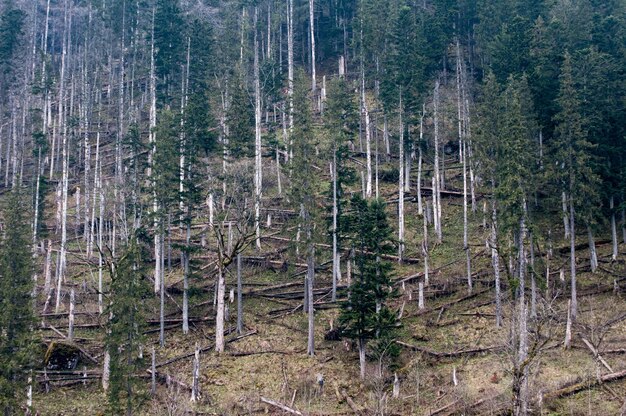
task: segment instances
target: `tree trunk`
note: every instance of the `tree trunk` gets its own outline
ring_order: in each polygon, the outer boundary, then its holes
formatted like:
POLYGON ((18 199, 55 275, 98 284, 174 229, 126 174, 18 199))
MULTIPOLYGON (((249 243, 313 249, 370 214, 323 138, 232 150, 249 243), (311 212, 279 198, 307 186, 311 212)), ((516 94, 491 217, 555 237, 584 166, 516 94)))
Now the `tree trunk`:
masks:
POLYGON ((338 244, 338 204, 337 175, 337 153, 336 142, 334 145, 332 170, 333 190, 333 224, 332 228, 333 236, 333 245, 332 288, 331 301, 335 303, 336 299, 337 284, 339 267, 338 244))
POLYGON ((192 384, 191 401, 194 402, 199 399, 199 389, 200 367, 200 349, 198 343, 196 343, 194 357, 193 365, 192 384))
POLYGON ((569 230, 570 236, 570 262, 571 284, 571 316, 572 322, 575 322, 577 317, 577 299, 576 288, 577 290, 576 281, 576 259, 575 236, 575 221, 573 201, 571 200, 572 196, 570 194, 570 199, 569 206, 570 214, 569 218, 570 224, 569 230))
POLYGON ((360 365, 360 376, 363 381, 365 378, 366 363, 365 344, 365 339, 361 337, 361 338, 358 339, 359 361, 360 365))
POLYGON ((598 267, 598 261, 597 252, 593 235, 590 224, 587 224, 588 239, 590 254, 590 265, 592 273, 595 273, 598 267))
POLYGON ((435 152, 433 176, 433 214, 436 234, 438 243, 442 243, 441 213, 440 200, 440 178, 441 180, 439 165, 439 121, 438 117, 439 107, 439 82, 437 79, 434 94, 434 148, 435 152))
POLYGON ((224 300, 225 292, 225 283, 222 265, 218 265, 217 294, 216 330, 215 337, 215 348, 216 352, 220 353, 224 352, 224 332, 225 310, 224 300))
POLYGON ((294 36, 293 19, 294 11, 293 0, 287 0, 287 15, 288 59, 288 91, 289 113, 289 145, 288 143, 289 151, 289 160, 293 160, 293 139, 292 135, 294 126, 294 104, 293 100, 294 96, 294 36))
POLYGON ((492 213, 491 236, 490 241, 492 261, 492 266, 494 271, 495 287, 496 317, 496 327, 502 327, 502 314, 501 295, 500 272, 500 268, 497 237, 497 218, 496 203, 494 199, 492 202, 492 213))
POLYGON ((307 353, 311 356, 315 354, 314 325, 314 295, 313 295, 315 271, 315 247, 310 236, 308 236, 307 261, 307 287, 306 289, 308 293, 307 300, 308 322, 308 334, 307 353))
POLYGON ((255 217, 256 245, 257 249, 261 250, 260 223, 260 214, 262 191, 262 153, 261 130, 261 96, 260 85, 258 32, 257 30, 258 10, 255 6, 254 25, 254 49, 254 73, 255 95, 255 217))
POLYGON ((372 164, 371 145, 370 116, 366 100, 365 87, 365 78, 364 71, 362 68, 361 79, 361 98, 362 112, 364 117, 365 123, 366 164, 366 171, 367 169, 366 179, 365 194, 366 198, 371 198, 372 194, 372 164))
POLYGON ((402 98, 400 95, 400 128, 399 151, 399 179, 398 190, 399 194, 398 207, 398 260, 400 264, 402 262, 404 251, 404 236, 405 232, 404 225, 404 207, 405 175, 404 168, 405 170, 404 128, 402 121, 402 98))
POLYGON ((618 254, 618 244, 616 220, 616 216, 614 208, 614 198, 612 195, 610 198, 611 222, 612 244, 612 259, 613 261, 617 260, 618 254))
POLYGON ((243 312, 242 289, 242 258, 240 252, 237 255, 237 331, 238 335, 243 333, 243 312))
POLYGON ((314 0, 309 0, 309 23, 310 33, 311 55, 311 60, 312 82, 312 91, 315 92, 316 90, 316 57, 315 48, 314 17, 314 0))

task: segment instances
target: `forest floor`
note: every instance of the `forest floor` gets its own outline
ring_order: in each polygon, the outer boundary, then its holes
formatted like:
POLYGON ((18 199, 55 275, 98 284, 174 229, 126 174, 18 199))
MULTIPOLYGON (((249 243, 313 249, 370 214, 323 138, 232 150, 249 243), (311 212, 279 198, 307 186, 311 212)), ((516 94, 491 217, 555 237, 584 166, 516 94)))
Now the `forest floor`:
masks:
MULTIPOLYGON (((316 354, 312 358, 306 355, 307 319, 298 306, 302 301, 302 276, 294 276, 302 269, 247 264, 244 270, 244 337, 228 342, 225 353, 218 355, 211 349, 200 355, 200 401, 191 404, 188 388, 192 379, 192 356, 158 367, 159 374, 173 377, 169 387, 159 382, 156 399, 148 399, 138 414, 157 415, 208 414, 289 414, 260 399, 271 399, 307 415, 377 414, 404 415, 505 414, 511 400, 512 349, 508 343, 512 309, 506 275, 503 271, 504 325, 496 329, 493 282, 490 254, 485 245, 489 230, 483 229, 482 199, 478 198, 478 210, 470 215, 470 234, 474 288, 471 297, 467 292, 463 244, 462 197, 444 198, 443 217, 444 242, 430 250, 431 283, 425 290, 425 310, 418 310, 417 277, 400 284, 401 279, 422 273, 423 262, 398 264, 393 268, 399 295, 392 304, 402 314, 399 338, 403 348, 395 370, 378 372, 378 363, 369 360, 367 378, 360 380, 357 352, 350 343, 324 339, 339 314, 339 304, 330 302, 331 275, 329 265, 321 266, 316 277, 316 354), (394 372, 400 380, 399 398, 392 398, 394 372), (325 381, 322 389, 316 381, 320 373, 325 381)), ((551 300, 537 303, 545 344, 531 366, 529 382, 533 413, 548 415, 618 415, 625 405, 626 383, 624 379, 553 399, 539 400, 539 396, 573 383, 586 382, 590 385, 600 376, 626 369, 626 247, 621 244, 619 261, 611 262, 610 243, 598 242, 600 269, 592 274, 589 270, 589 251, 584 248, 577 252, 579 275, 579 318, 573 329, 573 344, 570 350, 563 350, 569 281, 567 244, 560 238, 555 243, 549 294, 542 277, 537 288, 551 300), (613 371, 609 371, 588 348, 582 338, 593 345, 613 371), (559 269, 565 268, 564 281, 559 278, 559 269)), ((86 288, 94 286, 95 274, 77 260, 70 268, 67 286, 78 290, 75 342, 94 357, 98 365, 82 359, 77 369, 86 369, 91 378, 49 382, 48 393, 42 380, 34 394, 34 407, 39 415, 103 415, 107 401, 98 377, 102 364, 105 317, 97 314, 97 296, 86 288)), ((182 276, 175 262, 168 281, 166 347, 158 347, 158 301, 151 301, 150 329, 145 354, 148 369, 152 344, 156 347, 157 364, 193 352, 196 344, 206 348, 214 345, 213 276, 208 274, 194 283, 190 296, 190 316, 195 319, 189 335, 182 334, 180 319, 182 276)), ((407 258, 421 258, 422 218, 417 215, 414 186, 406 205, 407 258)), ((41 329, 46 342, 60 341, 67 330, 67 296, 60 314, 41 317, 43 326, 53 325, 59 332, 41 329)), ((285 260, 287 242, 265 238, 261 254, 251 249, 246 255, 285 260)), ((236 303, 231 303, 227 341, 235 338, 236 303)), ((382 183, 382 196, 390 201, 397 197, 397 185, 382 183)), ((390 223, 397 221, 397 202, 388 205, 390 223)), ((330 250, 318 250, 319 265, 330 259, 330 250)), ((227 294, 235 284, 234 272, 226 274, 227 294)), ((282 230, 279 218, 275 218, 272 230, 282 230)), ((147 372, 145 387, 149 389, 149 376, 147 372)), ((457 188, 453 177, 448 185, 457 188)), ((339 298, 345 297, 345 290, 340 290, 339 298)), ((580 244, 587 242, 581 235, 580 244)))

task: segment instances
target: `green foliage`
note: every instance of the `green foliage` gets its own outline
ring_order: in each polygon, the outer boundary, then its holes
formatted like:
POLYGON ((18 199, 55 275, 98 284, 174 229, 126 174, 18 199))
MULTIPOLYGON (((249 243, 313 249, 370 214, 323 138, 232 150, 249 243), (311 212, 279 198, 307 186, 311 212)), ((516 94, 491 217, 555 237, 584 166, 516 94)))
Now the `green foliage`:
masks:
POLYGON ((229 91, 231 100, 227 113, 227 124, 229 128, 228 140, 230 153, 235 157, 250 156, 254 155, 254 142, 255 138, 254 123, 254 110, 251 98, 246 86, 244 77, 242 73, 239 72, 231 79, 229 91))
POLYGON ((0 18, 0 66, 5 73, 12 68, 9 65, 18 44, 20 37, 22 34, 22 29, 26 15, 23 11, 15 7, 12 0, 4 0, 3 12, 0 18))
POLYGON ((180 10, 179 0, 156 0, 156 4, 154 20, 155 60, 156 68, 156 74, 159 81, 158 96, 159 102, 163 105, 171 105, 176 92, 181 90, 176 86, 180 85, 181 67, 185 62, 186 42, 183 37, 185 25, 183 17, 180 10))
POLYGON ((565 192, 572 200, 577 216, 587 222, 592 222, 594 212, 599 205, 598 191, 599 177, 594 170, 593 144, 588 141, 587 122, 583 116, 581 104, 578 92, 575 88, 571 56, 566 53, 559 79, 560 83, 559 95, 557 99, 559 110, 555 117, 555 137, 552 147, 552 151, 555 162, 550 173, 557 188, 565 192))
POLYGON ((294 128, 292 133, 293 151, 293 157, 291 161, 292 176, 290 185, 289 194, 295 211, 303 214, 300 220, 305 238, 304 244, 313 241, 314 217, 316 212, 315 195, 315 188, 316 174, 312 166, 313 159, 315 155, 316 136, 314 130, 311 109, 311 102, 309 98, 308 79, 303 70, 297 70, 294 87, 294 128))
POLYGON ((19 409, 26 403, 26 383, 35 365, 35 352, 37 337, 33 330, 35 323, 35 318, 33 313, 34 303, 31 296, 33 291, 33 268, 30 241, 31 234, 28 213, 24 208, 26 204, 19 188, 14 188, 5 200, 2 214, 3 226, 3 233, 0 245, 0 407, 4 414, 17 414, 19 409))
POLYGON ((144 360, 140 358, 141 350, 144 344, 145 312, 145 302, 150 294, 150 286, 146 276, 143 264, 149 257, 147 250, 147 238, 139 231, 130 240, 128 246, 124 248, 121 258, 113 259, 111 265, 111 286, 108 311, 111 317, 108 322, 108 331, 106 339, 106 346, 111 358, 110 365, 110 388, 108 394, 108 409, 110 414, 117 415, 124 413, 130 414, 142 401, 142 379, 138 376, 144 368, 144 360))
POLYGON ((156 152, 154 156, 154 160, 153 183, 155 195, 158 203, 159 210, 156 214, 161 219, 172 213, 172 209, 178 209, 175 203, 179 201, 179 182, 180 178, 179 174, 180 136, 180 115, 169 110, 165 110, 160 113, 160 117, 156 129, 156 152))
POLYGON ((386 305, 387 301, 395 295, 390 276, 391 266, 388 261, 382 260, 382 255, 393 252, 392 235, 393 231, 388 222, 384 202, 380 200, 367 201, 358 195, 352 198, 350 205, 350 213, 347 217, 350 241, 354 250, 356 268, 353 277, 353 281, 349 289, 349 299, 343 304, 339 321, 344 336, 367 342, 375 338, 374 348, 379 354, 385 351, 387 355, 397 354, 397 349, 390 348, 389 341, 393 340, 397 322, 396 314, 386 305))
MULTIPOLYGON (((331 141, 331 153, 336 160, 337 178, 337 219, 338 245, 340 249, 343 234, 347 231, 345 222, 343 218, 345 210, 344 206, 346 202, 344 186, 354 183, 356 179, 356 171, 352 168, 348 167, 346 163, 349 156, 348 142, 354 139, 358 123, 358 111, 355 96, 351 93, 349 85, 345 80, 338 79, 330 82, 328 91, 327 107, 324 114, 326 132, 331 141)), ((332 206, 329 206, 330 214, 327 218, 327 223, 332 240, 332 206)), ((331 181, 329 189, 329 200, 333 201, 333 185, 331 181)))

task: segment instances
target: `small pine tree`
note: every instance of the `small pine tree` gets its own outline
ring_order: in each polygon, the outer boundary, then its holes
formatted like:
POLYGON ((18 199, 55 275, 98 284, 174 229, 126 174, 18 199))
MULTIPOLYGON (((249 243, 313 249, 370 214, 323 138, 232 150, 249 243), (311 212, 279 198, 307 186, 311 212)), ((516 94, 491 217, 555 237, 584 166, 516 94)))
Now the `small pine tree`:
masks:
POLYGON ((367 201, 357 194, 351 201, 351 213, 348 218, 351 241, 355 252, 355 260, 356 268, 351 286, 348 300, 342 305, 340 320, 343 335, 358 342, 361 368, 361 377, 365 377, 365 347, 373 339, 373 353, 380 361, 382 353, 391 359, 398 355, 398 349, 394 341, 395 329, 397 325, 397 318, 394 312, 390 310, 386 302, 395 295, 390 277, 391 265, 382 259, 382 255, 393 252, 392 229, 388 223, 384 202, 380 200, 367 201))
POLYGON ((32 297, 33 285, 33 270, 29 218, 23 207, 27 205, 17 187, 9 193, 2 212, 3 234, 0 243, 0 409, 5 415, 16 414, 26 401, 26 385, 30 370, 35 366, 34 356, 37 338, 33 330, 35 322, 32 297))
POLYGON ((145 322, 145 308, 144 303, 150 293, 150 286, 144 274, 144 259, 148 258, 146 251, 145 237, 139 230, 126 247, 121 257, 112 261, 110 265, 112 279, 111 284, 109 311, 111 318, 108 323, 106 346, 111 356, 110 373, 110 387, 108 395, 109 412, 116 415, 124 413, 131 415, 142 399, 141 388, 141 379, 137 376, 144 367, 141 351, 144 342, 143 337, 145 322))

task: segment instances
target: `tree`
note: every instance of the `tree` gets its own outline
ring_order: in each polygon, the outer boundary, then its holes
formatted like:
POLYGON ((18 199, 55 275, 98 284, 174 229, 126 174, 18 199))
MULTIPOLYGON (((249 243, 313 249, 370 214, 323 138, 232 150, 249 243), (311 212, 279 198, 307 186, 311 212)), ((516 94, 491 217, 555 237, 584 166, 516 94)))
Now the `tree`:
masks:
POLYGON ((27 212, 22 208, 26 205, 19 188, 14 188, 5 200, 2 214, 3 226, 3 233, 0 245, 0 407, 5 415, 16 414, 22 409, 26 399, 26 383, 35 364, 35 349, 37 345, 37 337, 33 330, 35 323, 33 312, 33 270, 31 245, 31 237, 27 212))
POLYGON ((572 321, 576 320, 577 310, 575 229, 576 219, 589 223, 594 207, 598 205, 598 191, 599 177, 593 169, 592 145, 588 140, 586 124, 581 112, 581 103, 574 82, 571 56, 566 52, 559 79, 560 87, 557 102, 559 110, 554 119, 555 125, 555 136, 552 147, 553 156, 555 161, 551 174, 553 180, 558 190, 566 194, 566 203, 568 208, 570 237, 571 312, 572 321))
POLYGON ((353 96, 350 92, 348 83, 342 79, 331 81, 329 88, 329 92, 326 110, 324 114, 327 133, 331 141, 332 163, 332 183, 329 189, 329 196, 333 200, 332 211, 329 221, 329 233, 332 239, 333 251, 333 283, 332 300, 336 301, 336 290, 340 272, 340 252, 342 248, 344 236, 347 230, 344 218, 345 210, 344 206, 346 202, 344 186, 355 182, 355 171, 346 165, 349 154, 348 141, 352 139, 355 133, 355 127, 358 122, 358 110, 353 96))
POLYGON ((314 325, 313 292, 315 265, 315 250, 314 239, 316 206, 314 196, 315 174, 311 164, 313 158, 315 154, 315 144, 316 140, 311 111, 308 90, 305 85, 305 73, 301 70, 296 73, 294 96, 294 120, 293 143, 292 176, 290 193, 295 212, 300 212, 298 229, 304 234, 304 247, 306 252, 307 272, 305 279, 304 309, 307 313, 309 322, 308 341, 308 354, 314 355, 314 325))
POLYGON ((144 368, 142 349, 144 344, 143 335, 146 324, 145 309, 144 304, 150 293, 150 285, 147 279, 143 265, 147 254, 148 237, 139 229, 131 239, 120 257, 111 260, 110 265, 111 281, 110 298, 108 310, 110 316, 106 341, 106 347, 110 357, 110 388, 108 392, 108 404, 110 413, 117 415, 125 413, 130 416, 141 400, 141 391, 142 379, 138 375, 144 368))
POLYGON ((387 354, 394 355, 398 351, 392 346, 397 320, 395 313, 385 303, 394 296, 390 275, 391 265, 382 259, 382 254, 393 253, 392 230, 388 223, 384 202, 378 199, 367 201, 357 194, 350 202, 351 213, 348 218, 351 243, 355 251, 355 262, 356 268, 349 291, 349 298, 342 306, 341 314, 339 319, 343 335, 358 342, 361 379, 365 377, 366 345, 374 339, 374 351, 378 352, 387 351, 387 354))

